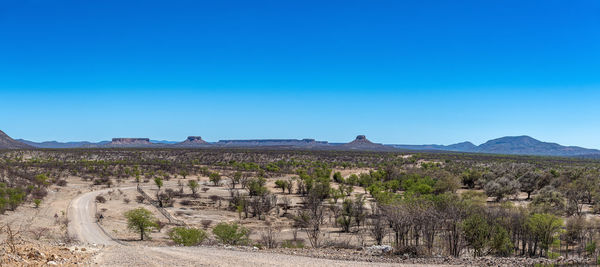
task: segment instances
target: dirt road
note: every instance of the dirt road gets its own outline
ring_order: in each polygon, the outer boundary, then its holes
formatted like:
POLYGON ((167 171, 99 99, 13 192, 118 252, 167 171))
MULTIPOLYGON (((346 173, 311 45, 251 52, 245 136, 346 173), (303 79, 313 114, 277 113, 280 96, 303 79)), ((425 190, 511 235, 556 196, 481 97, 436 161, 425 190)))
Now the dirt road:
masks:
MULTIPOLYGON (((103 245, 107 246, 94 258, 94 263, 103 266, 226 266, 324 266, 332 267, 337 266, 401 266, 397 264, 390 264, 366 262, 338 261, 334 260, 309 258, 309 257, 247 251, 237 251, 233 250, 207 247, 161 247, 129 246, 120 244, 111 239, 96 221, 95 216, 96 209, 95 197, 100 194, 106 193, 109 189, 83 193, 73 199, 69 206, 68 215, 70 220, 69 233, 83 243, 103 245)), ((418 266, 416 265, 401 265, 405 266, 418 266)), ((120 188, 123 190, 130 188, 120 188)))
POLYGON ((96 206, 95 199, 97 195, 105 193, 109 191, 109 189, 93 191, 78 196, 71 201, 67 213, 69 221, 68 231, 70 236, 75 238, 84 243, 102 245, 117 245, 117 242, 113 241, 111 237, 109 237, 97 223, 95 216, 96 212, 96 206))

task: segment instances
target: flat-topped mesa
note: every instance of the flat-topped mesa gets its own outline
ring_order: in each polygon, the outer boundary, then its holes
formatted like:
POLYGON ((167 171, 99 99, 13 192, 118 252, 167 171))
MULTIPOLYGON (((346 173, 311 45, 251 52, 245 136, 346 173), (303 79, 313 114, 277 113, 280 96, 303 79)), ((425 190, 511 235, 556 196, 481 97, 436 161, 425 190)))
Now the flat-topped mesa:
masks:
POLYGON ((109 144, 114 145, 141 145, 152 144, 149 138, 113 138, 111 143, 109 144))
POLYGON ((207 143, 207 142, 203 140, 201 136, 188 136, 186 140, 186 142, 199 143, 207 143))
POLYGON ((179 147, 202 147, 209 146, 211 145, 207 142, 203 140, 201 136, 189 136, 182 142, 181 142, 174 144, 174 146, 179 147))
POLYGON ((358 135, 355 140, 349 143, 352 144, 373 144, 372 142, 367 139, 365 135, 358 135))
POLYGON ((353 141, 342 145, 341 147, 345 149, 362 149, 378 151, 387 151, 394 150, 394 148, 383 145, 379 143, 374 143, 367 139, 365 135, 358 135, 353 141))

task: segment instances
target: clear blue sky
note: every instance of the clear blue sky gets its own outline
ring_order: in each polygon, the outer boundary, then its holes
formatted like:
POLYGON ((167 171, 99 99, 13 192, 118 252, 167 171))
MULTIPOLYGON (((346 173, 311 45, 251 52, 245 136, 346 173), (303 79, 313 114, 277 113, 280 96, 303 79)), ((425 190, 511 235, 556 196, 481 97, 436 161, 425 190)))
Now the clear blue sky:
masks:
POLYGON ((600 1, 571 1, 455 1, 279 1, 78 1, 4 0, 0 8, 0 128, 13 137, 34 140, 105 140, 115 137, 148 137, 154 139, 182 140, 189 135, 201 135, 207 140, 242 138, 308 138, 344 142, 362 133, 375 142, 416 144, 431 143, 448 144, 468 140, 478 144, 494 137, 527 134, 542 140, 600 149, 600 1))

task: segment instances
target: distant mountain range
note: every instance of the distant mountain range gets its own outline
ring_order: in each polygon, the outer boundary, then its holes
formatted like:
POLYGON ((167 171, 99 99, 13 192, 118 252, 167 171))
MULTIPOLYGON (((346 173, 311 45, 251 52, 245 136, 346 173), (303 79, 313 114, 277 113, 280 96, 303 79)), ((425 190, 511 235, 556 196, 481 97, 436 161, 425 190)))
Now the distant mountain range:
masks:
POLYGON ((564 146, 554 143, 543 142, 528 136, 510 136, 496 139, 490 140, 483 144, 477 146, 470 142, 464 142, 447 146, 441 145, 392 145, 393 147, 401 149, 420 150, 433 150, 478 153, 506 154, 513 155, 528 155, 551 156, 563 156, 567 157, 596 155, 600 156, 600 150, 583 148, 574 146, 564 146))
POLYGON ((449 145, 414 145, 380 144, 371 142, 363 135, 357 136, 355 140, 348 143, 330 143, 326 141, 317 141, 313 139, 267 139, 245 140, 221 140, 217 142, 207 142, 199 136, 191 136, 182 142, 170 141, 158 141, 145 138, 114 138, 110 141, 104 141, 95 143, 86 141, 76 142, 58 142, 54 141, 42 142, 34 142, 20 139, 14 140, 0 130, 0 149, 23 149, 42 148, 55 149, 78 148, 116 148, 120 147, 145 148, 225 148, 229 147, 242 148, 304 149, 319 150, 351 150, 384 151, 414 150, 421 151, 446 151, 470 153, 484 153, 518 155, 559 156, 569 157, 600 158, 600 150, 571 146, 564 146, 554 143, 543 142, 528 136, 511 136, 490 140, 478 146, 470 142, 465 142, 449 145))

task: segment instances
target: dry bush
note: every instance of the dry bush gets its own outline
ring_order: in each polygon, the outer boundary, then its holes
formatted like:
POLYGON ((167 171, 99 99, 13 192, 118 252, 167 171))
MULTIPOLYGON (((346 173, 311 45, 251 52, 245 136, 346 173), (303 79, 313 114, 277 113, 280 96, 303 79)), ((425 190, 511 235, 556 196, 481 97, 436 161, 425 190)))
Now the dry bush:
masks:
POLYGON ((104 196, 99 195, 97 197, 96 195, 95 201, 99 203, 104 203, 106 202, 106 198, 102 197, 104 196))
POLYGON ((6 248, 7 246, 7 250, 12 254, 16 253, 16 246, 19 242, 21 239, 21 235, 20 230, 14 229, 10 223, 6 223, 5 225, 1 226, 0 227, 0 232, 4 233, 5 237, 5 239, 2 243, 6 248))
POLYGON ((221 199, 221 197, 217 195, 212 195, 208 197, 210 198, 209 199, 216 205, 217 205, 217 204, 221 199))
POLYGON ((39 240, 47 234, 50 230, 49 228, 45 227, 39 227, 29 230, 30 234, 32 235, 35 240, 39 240))
POLYGON ((267 227, 260 233, 261 241, 262 245, 263 245, 268 248, 276 248, 277 246, 277 241, 275 240, 276 236, 278 236, 281 231, 281 228, 277 227, 273 227, 270 223, 267 223, 267 227))
POLYGON ((181 199, 180 204, 186 206, 190 206, 194 205, 194 202, 190 200, 182 200, 181 199))
POLYGON ((214 222, 211 220, 205 219, 201 221, 201 223, 204 229, 208 229, 208 227, 214 222))
POLYGON ((142 204, 144 201, 145 200, 143 196, 139 195, 137 196, 136 197, 136 202, 142 204))

